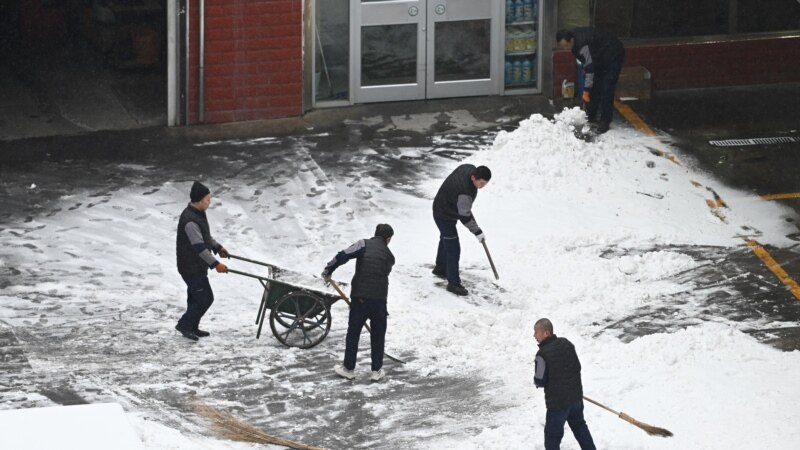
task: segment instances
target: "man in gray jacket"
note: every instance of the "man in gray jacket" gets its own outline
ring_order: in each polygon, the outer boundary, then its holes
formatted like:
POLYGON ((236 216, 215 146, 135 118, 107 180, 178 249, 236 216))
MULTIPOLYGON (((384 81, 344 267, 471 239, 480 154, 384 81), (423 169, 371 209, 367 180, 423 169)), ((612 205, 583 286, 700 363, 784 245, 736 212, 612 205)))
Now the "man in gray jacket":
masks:
POLYGON ((357 241, 346 249, 339 252, 326 266, 322 273, 322 278, 328 281, 336 268, 352 259, 356 259, 356 266, 350 294, 351 300, 345 355, 343 365, 335 367, 335 372, 341 377, 351 380, 355 378, 354 372, 361 331, 366 321, 370 319, 371 329, 371 381, 379 381, 384 377, 383 364, 385 336, 387 325, 387 302, 389 281, 388 277, 395 262, 395 258, 388 247, 394 232, 389 224, 379 224, 376 228, 374 237, 357 241))
POLYGON ((210 189, 195 180, 191 188, 190 195, 191 201, 183 211, 178 221, 176 243, 177 269, 187 285, 187 309, 175 327, 187 339, 196 341, 201 337, 208 337, 210 333, 199 328, 199 322, 214 301, 213 292, 208 281, 207 272, 209 268, 213 268, 219 273, 226 273, 229 269, 212 255, 212 251, 222 257, 228 257, 228 251, 212 237, 205 211, 210 207, 211 197, 210 189))
POLYGON ((433 275, 448 279, 447 290, 459 296, 466 296, 469 292, 462 286, 459 273, 460 245, 456 225, 459 220, 471 232, 475 235, 479 242, 483 242, 485 237, 472 214, 472 206, 477 194, 478 189, 484 188, 491 178, 491 172, 487 166, 476 167, 470 164, 464 164, 457 167, 444 181, 434 199, 433 206, 433 218, 440 232, 440 236, 433 275))

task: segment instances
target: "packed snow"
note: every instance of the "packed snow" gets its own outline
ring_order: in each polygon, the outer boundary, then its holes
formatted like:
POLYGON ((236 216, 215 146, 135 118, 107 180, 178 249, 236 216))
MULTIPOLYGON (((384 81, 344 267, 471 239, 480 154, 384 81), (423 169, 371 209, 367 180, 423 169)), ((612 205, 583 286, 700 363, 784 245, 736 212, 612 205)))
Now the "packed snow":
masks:
MULTIPOLYGON (((269 373, 256 364, 232 368, 229 380, 209 379, 199 393, 212 396, 216 386, 239 379, 267 378, 307 397, 328 398, 318 382, 370 398, 364 406, 382 425, 368 433, 373 440, 353 447, 392 448, 396 438, 406 437, 402 447, 449 449, 543 449, 544 395, 533 386, 533 323, 542 316, 553 320, 556 335, 572 340, 581 359, 585 395, 644 422, 672 430, 674 438, 656 438, 587 402, 585 416, 598 448, 631 449, 795 448, 800 439, 800 386, 794 381, 800 370, 800 352, 780 352, 745 333, 754 326, 786 326, 767 320, 748 323, 719 317, 640 336, 624 336, 617 325, 639 307, 666 305, 679 295, 688 309, 702 296, 673 277, 701 264, 681 247, 706 246, 738 249, 754 229, 761 244, 787 245, 788 224, 775 218, 788 213, 780 206, 723 185, 706 174, 656 154, 677 152, 666 143, 619 126, 589 144, 572 135, 585 124, 581 111, 572 108, 550 120, 537 114, 521 122, 517 130, 498 133, 492 146, 473 153, 464 161, 425 158, 426 149, 401 149, 394 159, 420 171, 413 183, 391 183, 372 174, 375 149, 362 149, 364 168, 357 176, 337 166, 317 163, 314 147, 302 148, 281 166, 241 167, 241 172, 261 173, 261 179, 246 183, 209 174, 196 174, 215 194, 208 214, 213 235, 233 253, 316 275, 334 254, 356 240, 370 236, 377 223, 390 223, 396 231, 390 247, 398 260, 390 280, 387 352, 410 360, 401 370, 387 360, 387 380, 379 385, 340 382, 326 366, 327 379, 307 384, 296 380, 308 375, 302 370, 269 373), (448 294, 430 273, 439 236, 431 216, 431 201, 444 177, 461 162, 490 166, 494 178, 478 195, 473 210, 500 273, 495 281, 481 245, 460 225, 462 277, 471 295, 465 299, 448 294), (473 398, 458 399, 464 404, 486 405, 484 412, 448 416, 434 429, 417 428, 398 394, 409 381, 429 377, 480 380, 481 391, 473 398), (708 206, 714 190, 729 206, 716 212, 708 206)), ((281 348, 267 332, 256 346, 251 321, 261 289, 257 283, 231 275, 209 274, 217 299, 203 323, 215 336, 191 348, 171 329, 184 308, 184 286, 174 268, 174 224, 187 199, 191 178, 152 185, 124 185, 98 202, 88 189, 62 197, 59 212, 1 230, 0 241, 17 249, 15 267, 29 279, 0 290, 0 320, 26 336, 45 331, 66 337, 75 332, 102 335, 103 330, 85 330, 76 320, 89 302, 94 321, 136 310, 134 323, 153 332, 142 338, 150 358, 120 371, 167 371, 159 352, 186 354, 179 362, 233 357, 264 358, 268 365, 289 367, 302 357, 302 351, 281 348)), ((146 449, 251 447, 194 434, 192 427, 180 429, 180 412, 157 415, 149 403, 132 400, 112 385, 102 387, 123 404, 146 449)), ((92 364, 75 367, 67 357, 33 352, 26 355, 33 371, 90 371, 76 376, 90 386, 92 364)), ((319 346, 338 359, 343 354, 346 306, 335 304, 332 334, 319 346)), ((323 408, 308 415, 308 424, 281 427, 281 431, 328 426, 333 434, 338 427, 323 408)), ((36 402, 34 391, 0 395, 0 409, 36 402)), ((366 380, 369 365, 364 334, 356 373, 366 380)), ((193 389, 165 376, 164 390, 183 392, 193 389)), ((348 263, 333 278, 348 281, 355 266, 348 263)), ((561 448, 578 448, 568 429, 561 448)), ((124 170, 145 173, 153 168, 128 166, 124 170)), ((347 409, 341 398, 330 409, 347 409)), ((231 260, 230 268, 253 269, 231 260)), ((236 408, 237 398, 219 402, 236 408)), ((9 262, 5 252, 0 267, 9 262)))

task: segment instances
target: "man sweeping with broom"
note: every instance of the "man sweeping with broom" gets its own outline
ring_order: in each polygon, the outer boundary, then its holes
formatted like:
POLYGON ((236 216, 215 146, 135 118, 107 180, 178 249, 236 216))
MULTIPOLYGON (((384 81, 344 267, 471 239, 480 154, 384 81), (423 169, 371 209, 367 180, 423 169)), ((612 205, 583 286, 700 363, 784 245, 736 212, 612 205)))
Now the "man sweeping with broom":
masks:
POLYGON ((544 388, 547 411, 544 434, 545 434, 545 450, 558 450, 564 434, 564 423, 568 423, 582 450, 596 450, 595 446, 583 414, 583 393, 580 370, 581 366, 573 344, 568 339, 556 337, 553 333, 553 325, 549 319, 541 318, 534 324, 534 336, 540 347, 536 356, 534 382, 537 388, 544 388))

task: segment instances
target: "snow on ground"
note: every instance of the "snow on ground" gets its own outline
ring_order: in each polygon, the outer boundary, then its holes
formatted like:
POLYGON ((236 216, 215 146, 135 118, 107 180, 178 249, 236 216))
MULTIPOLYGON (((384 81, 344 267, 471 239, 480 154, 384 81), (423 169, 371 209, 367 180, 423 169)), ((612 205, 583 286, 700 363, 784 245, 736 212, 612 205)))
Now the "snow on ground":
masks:
MULTIPOLYGON (((388 364, 388 380, 381 386, 352 385, 354 394, 386 397, 365 406, 382 424, 368 447, 392 448, 393 439, 406 438, 404 448, 542 448, 545 411, 543 392, 533 388, 534 321, 543 316, 553 320, 556 334, 573 341, 583 364, 584 394, 645 422, 670 429, 676 435, 669 439, 654 438, 593 405, 586 404, 586 417, 598 448, 651 449, 793 448, 800 438, 797 382, 793 381, 800 368, 800 352, 783 353, 759 343, 741 331, 753 324, 728 322, 723 318, 625 340, 609 327, 641 305, 657 305, 688 288, 670 277, 699 264, 679 246, 742 247, 747 230, 757 230, 761 244, 785 244, 781 206, 755 200, 691 169, 655 155, 653 149, 670 151, 664 143, 618 127, 590 144, 572 137, 572 127, 582 127, 579 110, 566 110, 553 122, 535 114, 512 132, 500 132, 491 148, 473 154, 466 162, 489 165, 494 179, 479 193, 474 209, 501 277, 494 281, 481 246, 461 227, 463 281, 473 294, 465 299, 448 294, 430 273, 439 236, 431 217, 431 201, 442 179, 461 162, 424 158, 425 149, 402 149, 386 163, 378 149, 363 149, 354 157, 361 164, 347 168, 325 160, 311 145, 296 149, 260 165, 237 159, 235 154, 219 156, 219 165, 236 169, 236 178, 207 173, 203 178, 215 195, 209 214, 213 235, 234 253, 316 275, 337 251, 370 234, 378 222, 392 223, 396 233, 391 245, 397 260, 390 287, 387 351, 410 360, 402 370, 388 364), (435 430, 414 427, 410 413, 393 394, 414 379, 446 377, 481 380, 482 391, 460 402, 488 406, 481 414, 448 415, 435 430), (375 175, 396 168, 398 162, 420 174, 411 180, 375 175), (706 204, 713 196, 710 187, 729 203, 721 219, 706 204)), ((148 367, 130 366, 128 371, 157 374, 170 368, 159 364, 159 352, 184 352, 171 327, 183 309, 183 286, 174 268, 174 222, 186 201, 192 175, 176 181, 139 185, 136 177, 161 168, 128 166, 130 183, 108 192, 76 191, 62 198, 59 211, 0 231, 0 242, 15 249, 21 281, 0 291, 0 320, 17 329, 61 335, 102 333, 79 325, 88 311, 95 319, 135 313, 136 325, 147 330, 148 367)), ((252 345, 252 317, 261 286, 235 276, 209 275, 218 300, 203 322, 223 340, 202 347, 212 360, 245 356, 286 368, 303 357, 298 351, 252 345)), ((210 380, 201 393, 208 394, 227 381, 267 378, 292 389, 326 397, 296 378, 305 372, 266 372, 255 362, 234 367, 227 380, 210 380)), ((135 402, 126 405, 147 448, 170 448, 176 430, 148 419, 135 402)), ((320 347, 340 358, 347 311, 337 303, 332 333, 320 347)), ((57 352, 27 355, 33 370, 77 370, 57 352)), ((246 448, 194 435, 199 444, 179 448, 246 448)), ((336 422, 322 410, 309 419, 336 432, 336 422)), ((165 375, 165 387, 175 392, 190 389, 165 375)), ((365 377, 369 357, 363 346, 357 371, 365 377)), ((349 280, 353 264, 340 268, 333 278, 349 280)), ((187 355, 163 364, 184 363, 200 357, 187 355)), ((577 448, 568 430, 562 448, 577 448)), ((19 404, 8 395, 0 397, 0 406, 19 404)), ((702 294, 686 293, 687 308, 702 294)), ((229 267, 257 271, 236 261, 229 267)), ((341 398, 334 408, 348 408, 341 398)))

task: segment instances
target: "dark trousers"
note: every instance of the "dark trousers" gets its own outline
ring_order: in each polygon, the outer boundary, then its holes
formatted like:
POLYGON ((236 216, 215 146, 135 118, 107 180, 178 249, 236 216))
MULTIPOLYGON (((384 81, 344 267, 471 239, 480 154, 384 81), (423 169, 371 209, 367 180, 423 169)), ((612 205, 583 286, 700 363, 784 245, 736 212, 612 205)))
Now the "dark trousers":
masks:
POLYGON ((609 123, 612 121, 615 95, 615 91, 624 59, 624 54, 613 60, 610 64, 600 67, 595 67, 594 85, 589 89, 591 102, 587 106, 586 111, 589 119, 595 119, 599 108, 600 114, 600 122, 609 123))
POLYGON ((562 410, 554 410, 548 409, 546 415, 545 432, 545 450, 558 450, 564 434, 564 423, 568 423, 579 445, 582 450, 595 450, 596 448, 583 415, 583 401, 581 400, 562 410))
POLYGON ((461 285, 461 281, 459 273, 460 244, 456 227, 457 221, 438 217, 434 215, 434 220, 440 232, 440 236, 435 265, 446 270, 448 282, 452 284, 461 285))
POLYGON ((387 306, 385 300, 365 299, 352 299, 351 303, 346 341, 346 347, 344 361, 344 367, 350 371, 355 368, 361 329, 369 318, 371 330, 371 365, 372 371, 379 371, 382 367, 383 363, 385 336, 387 325, 387 306))
POLYGON ((193 276, 182 276, 187 286, 187 310, 179 320, 177 325, 182 329, 192 331, 197 330, 201 319, 214 301, 214 296, 206 274, 193 276))

